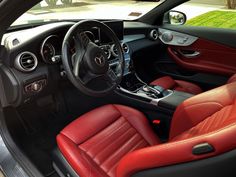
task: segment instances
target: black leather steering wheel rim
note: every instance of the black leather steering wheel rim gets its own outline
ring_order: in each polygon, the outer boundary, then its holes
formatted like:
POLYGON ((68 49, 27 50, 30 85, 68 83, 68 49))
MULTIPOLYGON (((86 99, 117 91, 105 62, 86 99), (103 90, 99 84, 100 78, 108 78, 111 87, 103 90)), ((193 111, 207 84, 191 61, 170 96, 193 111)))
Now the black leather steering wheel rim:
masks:
MULTIPOLYGON (((104 96, 110 93, 117 88, 117 87, 121 82, 123 76, 125 63, 124 58, 123 51, 119 40, 116 35, 112 30, 112 29, 105 24, 101 22, 94 20, 84 20, 77 23, 70 28, 64 38, 62 46, 62 62, 68 78, 74 86, 78 89, 83 93, 87 95, 95 97, 99 97, 104 96), (89 40, 84 32, 93 28, 97 28, 105 33, 111 40, 116 46, 118 54, 118 60, 117 71, 115 74, 109 66, 108 60, 104 55, 102 51, 98 49, 96 45, 89 40), (112 81, 111 86, 103 90, 95 90, 87 87, 85 83, 82 80, 79 75, 81 65, 82 61, 88 63, 87 65, 93 65, 92 70, 96 70, 96 72, 99 72, 98 77, 103 77, 102 73, 106 71, 108 66, 108 71, 104 74, 104 78, 109 78, 107 79, 112 81), (73 65, 69 50, 70 48, 70 40, 77 35, 76 42, 77 42, 76 47, 76 59, 73 65), (100 68, 94 64, 95 59, 89 56, 94 56, 94 54, 90 55, 90 54, 86 52, 92 52, 101 54, 101 58, 105 57, 105 62, 104 66, 100 68), (82 49, 86 44, 86 48, 82 49), (88 51, 86 50, 91 49, 88 51)), ((92 74, 89 70, 91 76, 96 78, 97 73, 92 74)), ((98 56, 94 58, 99 58, 98 56)))

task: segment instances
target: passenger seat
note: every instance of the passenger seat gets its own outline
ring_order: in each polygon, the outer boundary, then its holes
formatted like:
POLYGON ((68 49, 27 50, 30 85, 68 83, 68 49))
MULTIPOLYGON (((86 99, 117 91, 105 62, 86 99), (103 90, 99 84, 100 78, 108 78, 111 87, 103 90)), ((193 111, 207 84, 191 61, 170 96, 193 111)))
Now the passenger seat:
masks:
MULTIPOLYGON (((202 88, 201 88, 197 85, 193 83, 185 81, 179 80, 175 80, 171 77, 170 76, 166 76, 157 79, 150 83, 150 85, 160 86, 161 87, 165 89, 168 89, 180 91, 196 95, 201 93, 203 92, 202 88)), ((235 74, 228 80, 227 84, 231 83, 236 81, 236 74, 235 74)))

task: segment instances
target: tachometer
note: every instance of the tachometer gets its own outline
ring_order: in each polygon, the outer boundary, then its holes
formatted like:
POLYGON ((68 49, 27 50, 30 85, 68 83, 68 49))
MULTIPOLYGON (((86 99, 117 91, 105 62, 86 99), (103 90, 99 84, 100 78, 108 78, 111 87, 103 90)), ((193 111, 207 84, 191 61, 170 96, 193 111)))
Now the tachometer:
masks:
POLYGON ((42 58, 46 63, 57 63, 60 59, 59 54, 57 57, 56 50, 54 44, 58 38, 56 37, 58 36, 53 35, 48 37, 43 41, 41 48, 41 52, 42 58))

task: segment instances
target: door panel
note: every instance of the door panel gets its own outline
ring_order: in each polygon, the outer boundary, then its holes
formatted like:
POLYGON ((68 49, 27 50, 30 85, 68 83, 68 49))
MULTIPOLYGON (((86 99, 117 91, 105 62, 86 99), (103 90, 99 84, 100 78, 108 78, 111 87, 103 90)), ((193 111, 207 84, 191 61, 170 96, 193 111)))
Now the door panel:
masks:
POLYGON ((232 29, 228 34, 228 30, 210 29, 205 28, 197 29, 191 26, 191 30, 187 27, 182 26, 182 27, 172 25, 168 25, 168 28, 163 28, 167 25, 161 27, 160 37, 161 41, 165 44, 166 48, 167 57, 163 58, 158 58, 155 63, 156 71, 161 75, 169 75, 176 79, 180 79, 196 83, 206 89, 206 90, 221 85, 225 84, 227 80, 232 74, 236 73, 236 48, 230 41, 226 42, 225 38, 228 39, 230 34, 234 33, 236 37, 236 32, 232 32, 232 29), (169 34, 172 30, 173 35, 167 36, 167 41, 163 41, 162 33, 165 33, 165 29, 169 34), (218 34, 213 40, 212 35, 209 33, 218 34), (186 44, 182 42, 187 41, 186 44))
POLYGON ((177 32, 194 36, 214 42, 227 46, 234 48, 236 48, 236 30, 228 29, 214 28, 200 27, 192 26, 176 25, 164 24, 161 28, 168 30, 176 31, 177 32))
POLYGON ((214 42, 208 41, 204 39, 199 39, 191 45, 186 47, 180 46, 169 46, 168 48, 168 52, 174 61, 178 64, 184 68, 192 70, 197 71, 227 75, 229 76, 235 73, 236 73, 236 49, 221 45, 214 42))

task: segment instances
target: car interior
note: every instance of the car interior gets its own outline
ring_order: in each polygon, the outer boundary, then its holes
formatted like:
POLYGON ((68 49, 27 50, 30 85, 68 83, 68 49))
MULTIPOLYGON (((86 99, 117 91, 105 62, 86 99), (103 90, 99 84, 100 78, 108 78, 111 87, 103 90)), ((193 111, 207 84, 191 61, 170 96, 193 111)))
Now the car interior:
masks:
MULTIPOLYGON (((156 176, 165 177, 202 177, 235 176, 236 148, 235 134, 236 130, 235 120, 236 80, 236 48, 235 31, 223 29, 211 29, 191 27, 171 24, 170 17, 171 9, 187 1, 183 0, 172 1, 165 0, 161 4, 145 15, 135 21, 115 20, 95 20, 85 19, 51 22, 23 27, 19 29, 10 28, 4 33, 0 50, 0 68, 1 134, 20 164, 33 176, 60 177, 64 176, 97 177, 152 177, 156 176)), ((22 6, 16 16, 33 6, 33 4, 22 6)))

